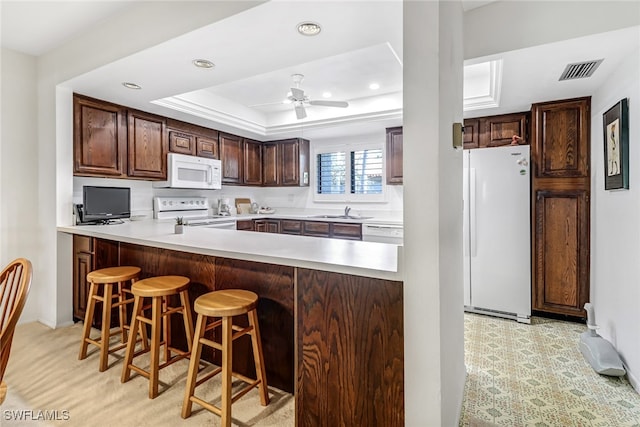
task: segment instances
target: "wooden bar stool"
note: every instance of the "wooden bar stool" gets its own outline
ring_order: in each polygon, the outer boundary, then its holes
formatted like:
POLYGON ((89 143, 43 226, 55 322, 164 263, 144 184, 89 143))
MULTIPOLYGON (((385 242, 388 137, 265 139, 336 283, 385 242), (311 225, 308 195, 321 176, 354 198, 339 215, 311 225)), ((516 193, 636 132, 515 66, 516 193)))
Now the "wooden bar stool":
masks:
MULTIPOLYGON (((125 287, 125 283, 130 281, 133 285, 138 278, 141 268, 132 266, 121 266, 95 270, 87 274, 87 280, 90 284, 88 300, 79 355, 79 360, 84 359, 87 355, 88 344, 93 344, 99 347, 100 353, 99 371, 104 372, 108 366, 108 354, 121 349, 127 345, 127 330, 129 326, 126 320, 126 305, 133 302, 134 298, 128 298, 127 294, 131 294, 131 290, 125 287), (90 337, 96 302, 103 302, 102 315, 101 335, 99 340, 90 337), (113 307, 119 307, 119 328, 111 333, 111 312, 113 307), (110 336, 121 333, 121 345, 109 347, 110 336), (102 297, 97 291, 100 285, 103 289, 102 297), (113 292, 113 285, 117 286, 116 293, 113 292), (112 301, 117 298, 116 304, 112 301)), ((143 345, 147 346, 146 335, 143 335, 143 345)), ((132 334, 135 342, 136 334, 132 334)))
POLYGON ((132 370, 149 379, 149 398, 154 399, 158 394, 158 376, 159 370, 177 361, 190 355, 193 337, 193 327, 190 304, 187 290, 189 286, 190 279, 182 276, 157 276, 135 282, 131 289, 134 296, 134 304, 130 337, 127 347, 121 380, 122 384, 128 381, 132 370), (187 352, 174 348, 170 346, 170 314, 182 313, 188 348, 187 352), (143 348, 140 352, 135 353, 135 340, 131 339, 139 329, 146 330, 145 324, 151 325, 151 349, 143 348), (150 351, 150 371, 145 371, 132 363, 133 358, 150 351), (150 308, 144 306, 144 298, 151 298, 151 318, 144 317, 143 309, 150 308), (176 307, 170 307, 168 300, 170 296, 179 294, 181 305, 176 307), (164 364, 159 364, 160 348, 164 344, 164 364), (160 340, 161 320, 163 333, 162 341, 160 340), (172 352, 177 354, 172 356, 172 352))
POLYGON ((198 314, 195 332, 194 345, 188 373, 185 395, 183 403, 182 418, 190 417, 193 402, 221 416, 222 426, 231 426, 231 404, 240 398, 257 385, 259 389, 262 407, 269 403, 265 370, 256 309, 258 296, 251 291, 230 289, 211 292, 197 298, 195 302, 195 310, 198 314), (252 379, 232 371, 232 345, 234 340, 247 334, 251 335, 251 339, 257 379, 252 379), (194 396, 195 387, 222 372, 222 390, 221 409, 194 396), (203 344, 222 351, 222 366, 197 381, 198 368, 203 344), (220 343, 204 338, 205 331, 222 326, 222 338, 220 343), (244 389, 238 392, 235 396, 231 396, 232 375, 248 384, 244 389), (248 314, 249 325, 247 328, 233 325, 232 318, 243 314, 248 314), (207 325, 207 317, 221 318, 207 325))

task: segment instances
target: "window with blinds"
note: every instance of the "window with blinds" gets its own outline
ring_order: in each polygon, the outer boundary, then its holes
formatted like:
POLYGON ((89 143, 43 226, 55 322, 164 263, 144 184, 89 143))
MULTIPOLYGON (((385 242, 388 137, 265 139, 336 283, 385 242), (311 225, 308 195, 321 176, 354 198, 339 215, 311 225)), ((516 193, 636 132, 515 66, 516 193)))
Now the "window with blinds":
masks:
POLYGON ((385 202, 386 198, 384 145, 379 142, 369 142, 365 141, 349 142, 345 141, 338 145, 316 147, 313 152, 315 163, 314 176, 316 180, 312 185, 315 189, 313 197, 315 202, 385 202))
POLYGON ((328 153, 322 153, 317 155, 317 194, 344 194, 345 192, 347 170, 346 169, 346 152, 330 152, 328 153))
POLYGON ((350 152, 351 164, 351 171, 350 190, 351 194, 382 194, 383 164, 383 158, 382 149, 365 149, 350 152))

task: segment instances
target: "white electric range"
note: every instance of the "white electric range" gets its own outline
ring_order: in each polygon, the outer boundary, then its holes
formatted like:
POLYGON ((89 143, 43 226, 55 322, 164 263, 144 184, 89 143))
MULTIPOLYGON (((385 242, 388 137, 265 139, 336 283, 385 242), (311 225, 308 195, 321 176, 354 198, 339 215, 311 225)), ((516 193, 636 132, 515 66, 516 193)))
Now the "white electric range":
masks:
POLYGON ((195 196, 191 197, 155 197, 153 202, 155 219, 173 219, 177 217, 183 217, 186 226, 197 226, 228 229, 236 229, 236 220, 228 216, 220 215, 210 215, 208 200, 206 197, 195 196))

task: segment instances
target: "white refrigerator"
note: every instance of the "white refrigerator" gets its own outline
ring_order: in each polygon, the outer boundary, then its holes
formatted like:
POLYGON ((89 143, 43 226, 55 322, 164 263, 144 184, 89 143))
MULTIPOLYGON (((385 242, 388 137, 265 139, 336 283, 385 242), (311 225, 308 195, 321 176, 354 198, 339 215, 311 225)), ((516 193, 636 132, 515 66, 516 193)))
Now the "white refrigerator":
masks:
POLYGON ((530 146, 523 145, 464 150, 463 190, 464 194, 464 224, 463 228, 464 242, 464 310, 513 319, 525 323, 530 323, 531 309, 531 256, 530 225, 531 221, 530 200, 530 146))

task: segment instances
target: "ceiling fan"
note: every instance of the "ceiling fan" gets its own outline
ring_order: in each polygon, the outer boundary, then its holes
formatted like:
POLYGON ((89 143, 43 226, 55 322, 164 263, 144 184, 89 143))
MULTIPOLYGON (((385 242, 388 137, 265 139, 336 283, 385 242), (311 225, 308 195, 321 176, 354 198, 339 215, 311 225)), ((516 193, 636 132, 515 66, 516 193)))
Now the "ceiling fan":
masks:
POLYGON ((287 95, 287 98, 294 106, 297 119, 302 119, 307 116, 305 108, 305 104, 313 106, 321 106, 345 108, 349 106, 348 102, 344 101, 316 100, 312 100, 305 94, 303 89, 299 88, 301 83, 305 76, 301 74, 292 74, 292 79, 295 87, 292 87, 287 95))

